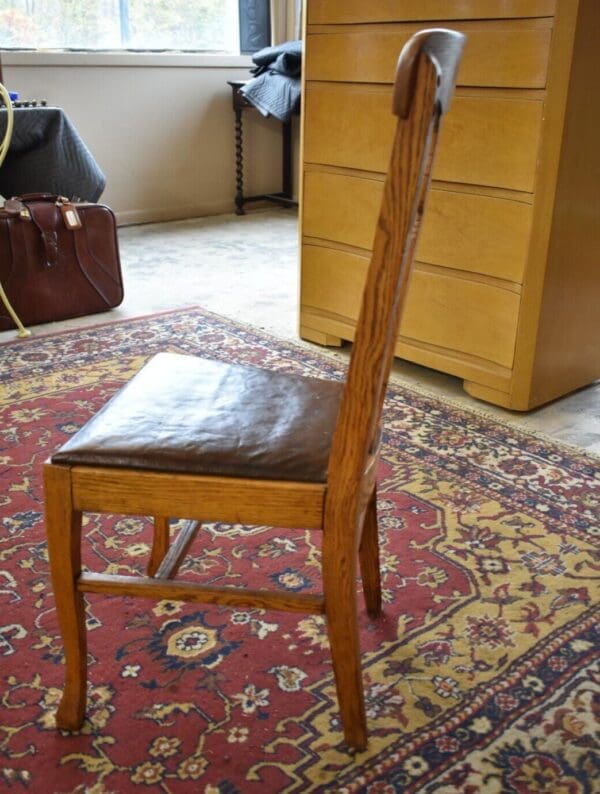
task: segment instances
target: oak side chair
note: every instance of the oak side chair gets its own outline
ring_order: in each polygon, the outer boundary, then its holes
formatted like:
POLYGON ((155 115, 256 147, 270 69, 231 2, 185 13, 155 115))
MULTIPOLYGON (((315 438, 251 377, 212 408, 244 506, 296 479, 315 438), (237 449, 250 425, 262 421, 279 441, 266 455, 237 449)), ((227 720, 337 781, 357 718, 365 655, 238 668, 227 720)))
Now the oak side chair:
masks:
POLYGON ((86 701, 86 644, 83 593, 181 600, 325 614, 345 742, 358 750, 366 748, 367 736, 359 644, 356 590, 358 560, 368 615, 377 618, 381 610, 376 491, 381 412, 442 115, 448 108, 465 37, 453 31, 433 29, 416 33, 401 51, 395 81, 392 107, 398 122, 350 366, 345 384, 174 354, 157 354, 114 398, 54 455, 44 468, 47 533, 53 587, 65 653, 65 687, 55 720, 59 729, 76 730, 83 724, 86 701), (202 521, 304 528, 322 531, 322 595, 205 586, 174 579, 180 564, 202 521), (81 511, 154 516, 154 536, 146 576, 121 576, 81 571, 81 511), (169 548, 169 516, 187 519, 169 548))

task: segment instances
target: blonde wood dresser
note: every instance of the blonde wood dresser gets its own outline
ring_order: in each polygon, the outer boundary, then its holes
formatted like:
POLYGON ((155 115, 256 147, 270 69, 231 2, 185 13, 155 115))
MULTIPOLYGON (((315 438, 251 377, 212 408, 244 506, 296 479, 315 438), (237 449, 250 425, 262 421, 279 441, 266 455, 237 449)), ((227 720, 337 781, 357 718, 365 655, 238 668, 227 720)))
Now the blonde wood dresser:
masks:
POLYGON ((301 246, 301 337, 332 346, 353 338, 394 127, 390 109, 391 87, 398 52, 409 37, 422 27, 445 26, 466 32, 468 39, 453 105, 445 120, 406 307, 396 350, 399 357, 461 377, 467 393, 510 409, 527 410, 600 378, 600 0, 305 0, 306 44, 302 133, 301 246))

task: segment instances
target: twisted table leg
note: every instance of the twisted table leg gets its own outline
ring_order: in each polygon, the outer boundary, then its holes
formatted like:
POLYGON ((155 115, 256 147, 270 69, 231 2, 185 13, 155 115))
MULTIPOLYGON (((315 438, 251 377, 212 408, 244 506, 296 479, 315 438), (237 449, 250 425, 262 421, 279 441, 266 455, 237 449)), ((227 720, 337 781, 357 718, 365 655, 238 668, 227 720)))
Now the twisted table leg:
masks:
POLYGON ((246 214, 243 206, 244 202, 243 193, 243 140, 242 117, 242 111, 238 108, 235 109, 235 138, 236 160, 236 192, 235 196, 236 214, 241 215, 246 214))

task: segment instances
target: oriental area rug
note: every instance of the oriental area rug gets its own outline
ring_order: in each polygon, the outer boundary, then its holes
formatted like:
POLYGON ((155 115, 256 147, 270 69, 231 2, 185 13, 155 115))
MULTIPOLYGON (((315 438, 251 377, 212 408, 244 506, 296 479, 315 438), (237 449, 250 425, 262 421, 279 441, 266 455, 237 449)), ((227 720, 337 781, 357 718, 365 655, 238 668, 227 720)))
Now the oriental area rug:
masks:
MULTIPOLYGON (((350 753, 342 741, 325 626, 321 618, 258 610, 92 596, 88 597, 89 675, 87 718, 80 733, 56 731, 54 715, 63 679, 62 648, 50 582, 45 541, 41 463, 157 351, 172 351, 334 379, 343 377, 343 365, 335 359, 194 308, 17 342, 0 346, 0 681, 0 789, 61 794, 149 791, 212 794, 291 792, 486 794, 580 794, 600 791, 598 724, 600 689, 598 618, 600 461, 412 390, 392 385, 387 396, 378 506, 382 548, 384 611, 381 619, 369 620, 361 603, 361 640, 370 741, 366 752, 350 753)), ((199 532, 180 576, 198 582, 311 592, 319 590, 319 538, 300 529, 208 524, 199 532)), ((98 572, 142 572, 151 543, 151 525, 145 517, 84 515, 85 565, 98 572)))

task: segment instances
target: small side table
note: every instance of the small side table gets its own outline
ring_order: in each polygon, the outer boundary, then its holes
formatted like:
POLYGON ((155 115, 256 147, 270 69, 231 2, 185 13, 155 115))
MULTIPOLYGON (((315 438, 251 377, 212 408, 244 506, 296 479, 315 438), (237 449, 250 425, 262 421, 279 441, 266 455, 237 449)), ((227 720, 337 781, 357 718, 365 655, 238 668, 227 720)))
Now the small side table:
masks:
POLYGON ((240 91, 247 81, 227 81, 232 89, 232 99, 235 116, 236 183, 235 206, 236 215, 245 215, 244 204, 259 201, 270 201, 285 206, 297 207, 298 203, 292 198, 292 149, 291 122, 282 122, 282 188, 281 192, 249 196, 245 196, 243 190, 244 171, 243 166, 243 112, 249 109, 256 110, 240 91))

